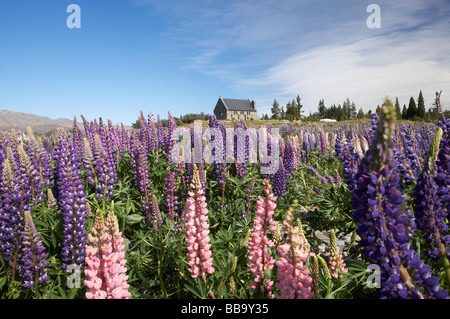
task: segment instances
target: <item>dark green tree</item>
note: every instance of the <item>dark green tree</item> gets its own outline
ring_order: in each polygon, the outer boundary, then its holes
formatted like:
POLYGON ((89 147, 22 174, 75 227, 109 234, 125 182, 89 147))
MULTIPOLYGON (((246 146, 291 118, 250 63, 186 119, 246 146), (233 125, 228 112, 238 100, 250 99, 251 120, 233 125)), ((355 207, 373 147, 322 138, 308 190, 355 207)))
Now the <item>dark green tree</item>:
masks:
POLYGON ((418 99, 417 110, 417 116, 421 118, 422 119, 426 118, 425 117, 426 112, 425 107, 424 100, 423 96, 422 91, 420 91, 418 99))
POLYGON ((137 118, 136 122, 133 123, 132 126, 133 129, 139 129, 140 127, 140 120, 138 119, 137 118))
POLYGON ((354 102, 352 101, 351 105, 350 106, 350 118, 353 118, 357 116, 356 106, 354 102))
POLYGON ((411 97, 410 100, 406 115, 407 117, 407 119, 412 120, 417 114, 417 107, 415 101, 413 97, 411 97))
POLYGON ((321 119, 325 118, 326 114, 326 109, 327 111, 325 104, 324 105, 324 101, 323 99, 319 101, 318 110, 319 116, 321 119))
POLYGON ((350 102, 348 98, 343 102, 342 109, 342 115, 341 120, 346 120, 350 119, 350 102))
POLYGON ((403 119, 407 119, 407 109, 405 103, 402 109, 401 118, 403 119))
POLYGON ((301 99, 299 95, 297 95, 296 100, 297 104, 296 105, 296 118, 297 120, 301 120, 303 111, 302 112, 303 105, 301 103, 301 99))
POLYGON ((398 119, 402 118, 402 114, 399 103, 398 98, 399 97, 396 97, 395 106, 396 115, 397 119, 398 119))
POLYGON ((292 102, 288 102, 286 105, 286 109, 285 118, 288 120, 293 120, 295 116, 296 117, 298 118, 297 111, 297 107, 295 99, 293 99, 292 102))
POLYGON ((346 119, 345 116, 345 114, 341 105, 339 104, 336 110, 336 117, 335 117, 337 121, 342 121, 346 119))
POLYGON ((356 106, 354 102, 350 102, 349 98, 347 98, 344 102, 342 107, 343 111, 343 119, 348 120, 352 119, 352 118, 356 117, 357 113, 356 110, 356 106))
POLYGON ((365 118, 365 116, 364 112, 362 108, 360 108, 358 112, 356 117, 359 119, 361 119, 365 118))
POLYGON ((377 114, 381 111, 381 107, 378 105, 377 104, 376 112, 377 114))
POLYGON ((280 109, 279 104, 275 98, 271 109, 272 115, 272 119, 279 119, 280 117, 280 109))

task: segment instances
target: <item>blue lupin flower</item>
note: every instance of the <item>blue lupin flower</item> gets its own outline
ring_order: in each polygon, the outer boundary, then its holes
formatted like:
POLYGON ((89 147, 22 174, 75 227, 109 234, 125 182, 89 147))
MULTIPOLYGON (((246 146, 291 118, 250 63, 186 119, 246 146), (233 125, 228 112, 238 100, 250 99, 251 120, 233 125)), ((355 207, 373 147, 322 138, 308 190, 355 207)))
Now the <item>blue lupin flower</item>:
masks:
POLYGON ((20 264, 22 281, 22 287, 27 288, 35 288, 49 279, 46 269, 49 264, 47 260, 46 262, 47 255, 41 239, 36 229, 31 215, 29 211, 24 212, 25 220, 25 224, 22 241, 22 259, 20 264))
POLYGON ((356 186, 352 193, 352 205, 354 209, 354 219, 357 225, 357 232, 361 239, 358 243, 363 247, 362 253, 369 258, 370 262, 379 266, 381 270, 381 288, 379 292, 380 298, 449 298, 446 290, 441 290, 438 278, 433 276, 428 265, 421 260, 409 241, 413 240, 415 226, 412 214, 404 203, 408 198, 400 192, 398 188, 400 180, 396 162, 393 156, 393 137, 395 125, 395 111, 390 100, 386 100, 381 110, 380 119, 376 124, 376 130, 371 140, 370 147, 365 156, 360 162, 356 176, 356 186))
POLYGON ((81 161, 78 157, 78 153, 75 149, 72 141, 63 130, 58 130, 59 135, 54 151, 53 157, 55 164, 55 181, 59 208, 63 213, 63 230, 62 259, 62 263, 61 267, 63 271, 67 271, 67 266, 74 264, 82 267, 85 257, 86 227, 87 208, 86 205, 86 196, 81 178, 81 161))

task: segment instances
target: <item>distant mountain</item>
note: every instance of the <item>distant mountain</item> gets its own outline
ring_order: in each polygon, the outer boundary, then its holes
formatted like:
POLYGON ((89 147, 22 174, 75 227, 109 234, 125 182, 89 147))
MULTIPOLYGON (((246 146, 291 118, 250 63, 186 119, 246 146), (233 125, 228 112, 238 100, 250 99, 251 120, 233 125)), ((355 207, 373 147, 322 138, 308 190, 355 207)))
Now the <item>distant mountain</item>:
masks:
MULTIPOLYGON (((17 112, 5 110, 0 110, 0 130, 12 130, 10 129, 20 130, 24 131, 27 127, 31 127, 34 131, 41 132, 47 132, 60 127, 68 129, 73 127, 73 120, 65 119, 61 118, 57 119, 50 119, 50 118, 27 113, 17 112)), ((79 126, 81 130, 83 127, 82 123, 79 126)))
MULTIPOLYGON (((27 113, 17 112, 5 110, 0 110, 0 131, 8 131, 12 129, 18 130, 25 131, 27 127, 31 127, 33 131, 43 133, 51 131, 59 127, 66 129, 73 129, 73 120, 61 118, 56 119, 52 119, 45 117, 27 113)), ((84 126, 82 122, 77 121, 78 127, 80 130, 84 132, 84 126)), ((124 125, 125 130, 132 130, 131 126, 124 125)))

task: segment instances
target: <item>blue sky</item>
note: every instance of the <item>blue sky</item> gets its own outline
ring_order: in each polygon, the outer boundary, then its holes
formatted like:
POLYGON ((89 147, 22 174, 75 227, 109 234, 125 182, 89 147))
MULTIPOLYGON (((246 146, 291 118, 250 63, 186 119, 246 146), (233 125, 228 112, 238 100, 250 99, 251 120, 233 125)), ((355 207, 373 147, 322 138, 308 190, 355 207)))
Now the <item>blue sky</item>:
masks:
POLYGON ((431 106, 436 90, 443 90, 442 103, 448 110, 450 102, 450 0, 369 1, 255 0, 69 0, 0 0, 0 109, 37 114, 54 118, 71 118, 82 115, 90 120, 100 117, 129 125, 137 119, 140 110, 167 118, 168 111, 177 116, 188 113, 211 113, 219 96, 255 100, 259 114, 269 112, 275 98, 282 106, 300 94, 306 114, 316 111, 319 100, 324 98, 326 106, 342 103, 347 97, 366 112, 382 103, 385 96, 398 97, 401 105, 407 104, 411 96, 417 99, 419 91, 423 91, 427 108, 431 106), (66 24, 68 6, 73 3, 81 7, 81 29, 69 29, 66 24), (368 28, 366 21, 371 13, 365 10, 371 2, 380 6, 381 28, 368 28))

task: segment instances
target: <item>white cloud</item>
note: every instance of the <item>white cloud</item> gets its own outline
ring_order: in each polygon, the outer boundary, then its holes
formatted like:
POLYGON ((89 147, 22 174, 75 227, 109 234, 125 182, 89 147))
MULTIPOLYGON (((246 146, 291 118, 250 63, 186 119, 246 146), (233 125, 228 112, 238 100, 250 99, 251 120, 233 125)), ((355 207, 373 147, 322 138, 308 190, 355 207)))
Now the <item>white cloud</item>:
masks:
POLYGON ((347 97, 365 110, 372 109, 383 102, 385 96, 398 97, 401 104, 407 104, 411 96, 417 98, 419 91, 423 91, 427 108, 432 105, 435 90, 443 90, 442 99, 444 106, 450 107, 450 27, 449 23, 450 7, 447 0, 375 1, 381 7, 381 29, 372 30, 367 28, 366 20, 369 15, 365 8, 374 1, 323 1, 235 0, 221 2, 206 0, 195 2, 182 2, 178 8, 171 8, 168 2, 149 0, 134 0, 144 3, 149 2, 170 17, 165 34, 171 42, 186 49, 183 56, 187 68, 227 81, 231 89, 245 96, 250 96, 256 100, 260 114, 269 112, 274 98, 283 104, 300 94, 306 113, 317 111, 319 99, 325 99, 326 105, 342 103, 347 97))
MULTIPOLYGON (((262 92, 256 98, 259 103, 259 113, 270 113, 270 106, 275 97, 282 105, 300 93, 306 114, 316 111, 319 100, 324 99, 327 106, 341 104, 348 97, 366 111, 382 104, 385 96, 389 96, 394 100, 397 96, 401 104, 407 105, 411 96, 417 99, 420 89, 423 92, 427 109, 432 106, 436 90, 443 90, 441 101, 446 108, 450 108, 450 40, 450 31, 448 19, 435 21, 427 21, 421 10, 425 10, 423 6, 403 11, 403 15, 394 21, 396 15, 393 10, 384 14, 386 22, 377 35, 364 38, 360 29, 353 36, 354 42, 343 44, 337 41, 302 52, 295 53, 289 57, 277 62, 273 66, 254 76, 243 79, 236 85, 262 92)), ((403 8, 395 8, 399 12, 403 8)))

